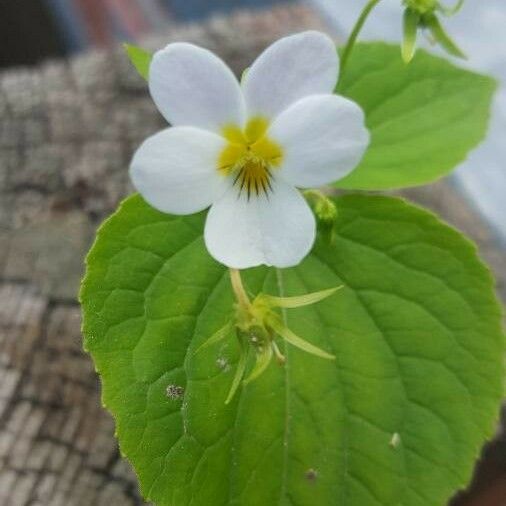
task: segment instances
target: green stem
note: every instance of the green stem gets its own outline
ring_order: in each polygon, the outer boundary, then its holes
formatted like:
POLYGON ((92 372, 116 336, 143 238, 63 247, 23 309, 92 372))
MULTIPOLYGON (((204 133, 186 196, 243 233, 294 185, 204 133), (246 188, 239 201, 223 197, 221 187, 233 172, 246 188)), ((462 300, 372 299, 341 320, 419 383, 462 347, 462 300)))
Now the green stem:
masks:
POLYGON ((347 42, 344 48, 341 59, 340 71, 342 75, 346 66, 347 62, 354 47, 358 36, 364 25, 370 13, 374 8, 381 0, 369 0, 368 4, 366 5, 357 21, 347 42))
POLYGON ((229 270, 232 287, 238 302, 244 309, 249 309, 251 305, 249 298, 244 288, 239 270, 231 268, 229 270))

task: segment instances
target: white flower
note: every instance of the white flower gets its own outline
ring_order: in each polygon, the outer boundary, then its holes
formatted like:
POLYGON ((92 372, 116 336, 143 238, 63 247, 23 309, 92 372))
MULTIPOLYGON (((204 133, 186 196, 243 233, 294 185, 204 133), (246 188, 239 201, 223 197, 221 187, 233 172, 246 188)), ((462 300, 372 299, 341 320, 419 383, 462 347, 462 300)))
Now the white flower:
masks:
POLYGON ((268 48, 251 66, 241 85, 222 60, 207 50, 187 43, 174 43, 155 53, 149 70, 149 89, 158 109, 173 126, 147 139, 134 155, 131 165, 131 177, 136 188, 149 204, 163 212, 177 214, 191 214, 211 206, 205 226, 205 243, 211 255, 220 262, 230 267, 241 269, 263 264, 284 267, 296 265, 307 255, 315 240, 315 218, 298 188, 317 187, 344 177, 358 164, 368 144, 369 138, 362 111, 357 104, 333 93, 338 77, 338 56, 333 41, 322 33, 310 31, 281 39, 268 48))

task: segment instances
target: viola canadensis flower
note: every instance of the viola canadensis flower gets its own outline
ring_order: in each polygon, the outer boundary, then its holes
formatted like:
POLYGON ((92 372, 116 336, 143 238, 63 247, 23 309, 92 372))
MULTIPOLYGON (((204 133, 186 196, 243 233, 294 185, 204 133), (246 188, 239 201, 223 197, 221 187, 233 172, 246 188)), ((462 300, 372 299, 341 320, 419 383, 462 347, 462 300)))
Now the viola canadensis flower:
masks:
POLYGON ((335 43, 321 32, 309 31, 281 39, 265 50, 244 74, 240 83, 222 60, 208 50, 186 43, 173 43, 153 55, 149 70, 148 83, 153 100, 162 114, 172 126, 147 139, 136 152, 131 163, 130 173, 135 187, 149 204, 163 212, 181 215, 195 213, 210 207, 205 224, 204 237, 207 249, 214 258, 228 267, 242 269, 264 264, 282 268, 297 265, 309 252, 315 240, 316 225, 313 213, 299 190, 318 187, 345 177, 358 165, 369 143, 369 133, 365 126, 363 111, 355 102, 334 93, 338 77, 339 61, 335 43))

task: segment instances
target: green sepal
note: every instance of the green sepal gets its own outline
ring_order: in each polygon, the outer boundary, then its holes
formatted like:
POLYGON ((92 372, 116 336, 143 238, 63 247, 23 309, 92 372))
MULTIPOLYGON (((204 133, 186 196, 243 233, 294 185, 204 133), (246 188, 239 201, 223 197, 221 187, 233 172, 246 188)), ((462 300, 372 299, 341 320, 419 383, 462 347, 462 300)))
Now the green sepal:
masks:
POLYGON ((266 370, 270 363, 273 355, 273 349, 270 343, 266 342, 261 347, 256 349, 256 360, 253 369, 243 383, 246 385, 256 379, 266 370))
POLYGON ((232 322, 228 322, 214 334, 210 338, 197 348, 197 350, 193 353, 197 354, 202 350, 208 347, 221 341, 227 337, 233 329, 233 325, 232 322))
POLYGON ((277 334, 290 344, 306 352, 324 359, 335 360, 335 356, 326 352, 306 341, 298 336, 286 326, 282 322, 278 317, 269 319, 269 324, 277 334))
POLYGON ((345 286, 340 284, 340 286, 320 291, 298 296, 286 297, 280 297, 267 294, 261 294, 256 298, 272 307, 291 309, 311 305, 319 302, 331 296, 345 286))
POLYGON ((437 16, 432 14, 423 17, 423 22, 425 26, 429 29, 436 42, 448 53, 453 56, 458 57, 463 59, 467 59, 467 57, 450 37, 446 32, 440 22, 437 16))
POLYGON ((401 50, 403 59, 405 63, 410 63, 414 56, 416 51, 416 44, 418 27, 421 18, 420 14, 411 8, 407 8, 404 13, 403 26, 404 37, 401 50))
POLYGON ((242 338, 238 337, 238 340, 241 351, 240 352, 239 359, 231 386, 227 397, 224 404, 229 404, 236 392, 240 384, 245 372, 247 363, 248 353, 248 349, 242 338))

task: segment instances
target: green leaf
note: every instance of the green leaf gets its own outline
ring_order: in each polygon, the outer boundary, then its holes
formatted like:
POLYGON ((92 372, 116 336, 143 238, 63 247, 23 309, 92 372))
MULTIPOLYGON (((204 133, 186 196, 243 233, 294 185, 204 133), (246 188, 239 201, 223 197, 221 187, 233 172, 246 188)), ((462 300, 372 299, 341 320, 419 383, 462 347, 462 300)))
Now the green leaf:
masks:
POLYGON ((147 81, 149 74, 149 69, 152 57, 151 53, 139 47, 125 43, 124 46, 126 52, 131 62, 142 77, 147 81))
POLYGON ((429 183, 451 172, 486 135, 491 103, 496 85, 491 78, 459 68, 420 49, 407 67, 400 57, 398 46, 379 43, 357 45, 339 84, 337 91, 360 104, 366 115, 366 121, 371 133, 371 143, 362 162, 350 175, 336 183, 337 187, 349 189, 380 190, 413 186, 429 183))
POLYGON ((114 414, 121 449, 136 469, 144 496, 160 506, 203 506, 296 504, 302 506, 442 506, 455 490, 466 485, 483 442, 493 434, 503 390, 503 340, 500 308, 494 296, 492 278, 470 242, 429 213, 392 197, 346 196, 335 201, 339 211, 333 245, 320 241, 300 266, 282 271, 260 267, 243 273, 248 292, 255 296, 259 291, 285 297, 346 285, 338 294, 314 305, 286 311, 284 323, 297 335, 336 355, 333 361, 317 358, 287 344, 285 367, 272 362, 259 379, 239 388, 228 405, 224 404, 232 384, 241 350, 235 335, 195 355, 197 348, 226 324, 233 312, 233 299, 227 270, 209 257, 201 237, 205 214, 177 218, 151 209, 139 196, 132 196, 102 227, 87 260, 87 270, 81 293, 86 348, 91 354, 102 380, 104 405, 114 414), (184 397, 166 395, 169 385, 171 391, 184 389, 184 397))

